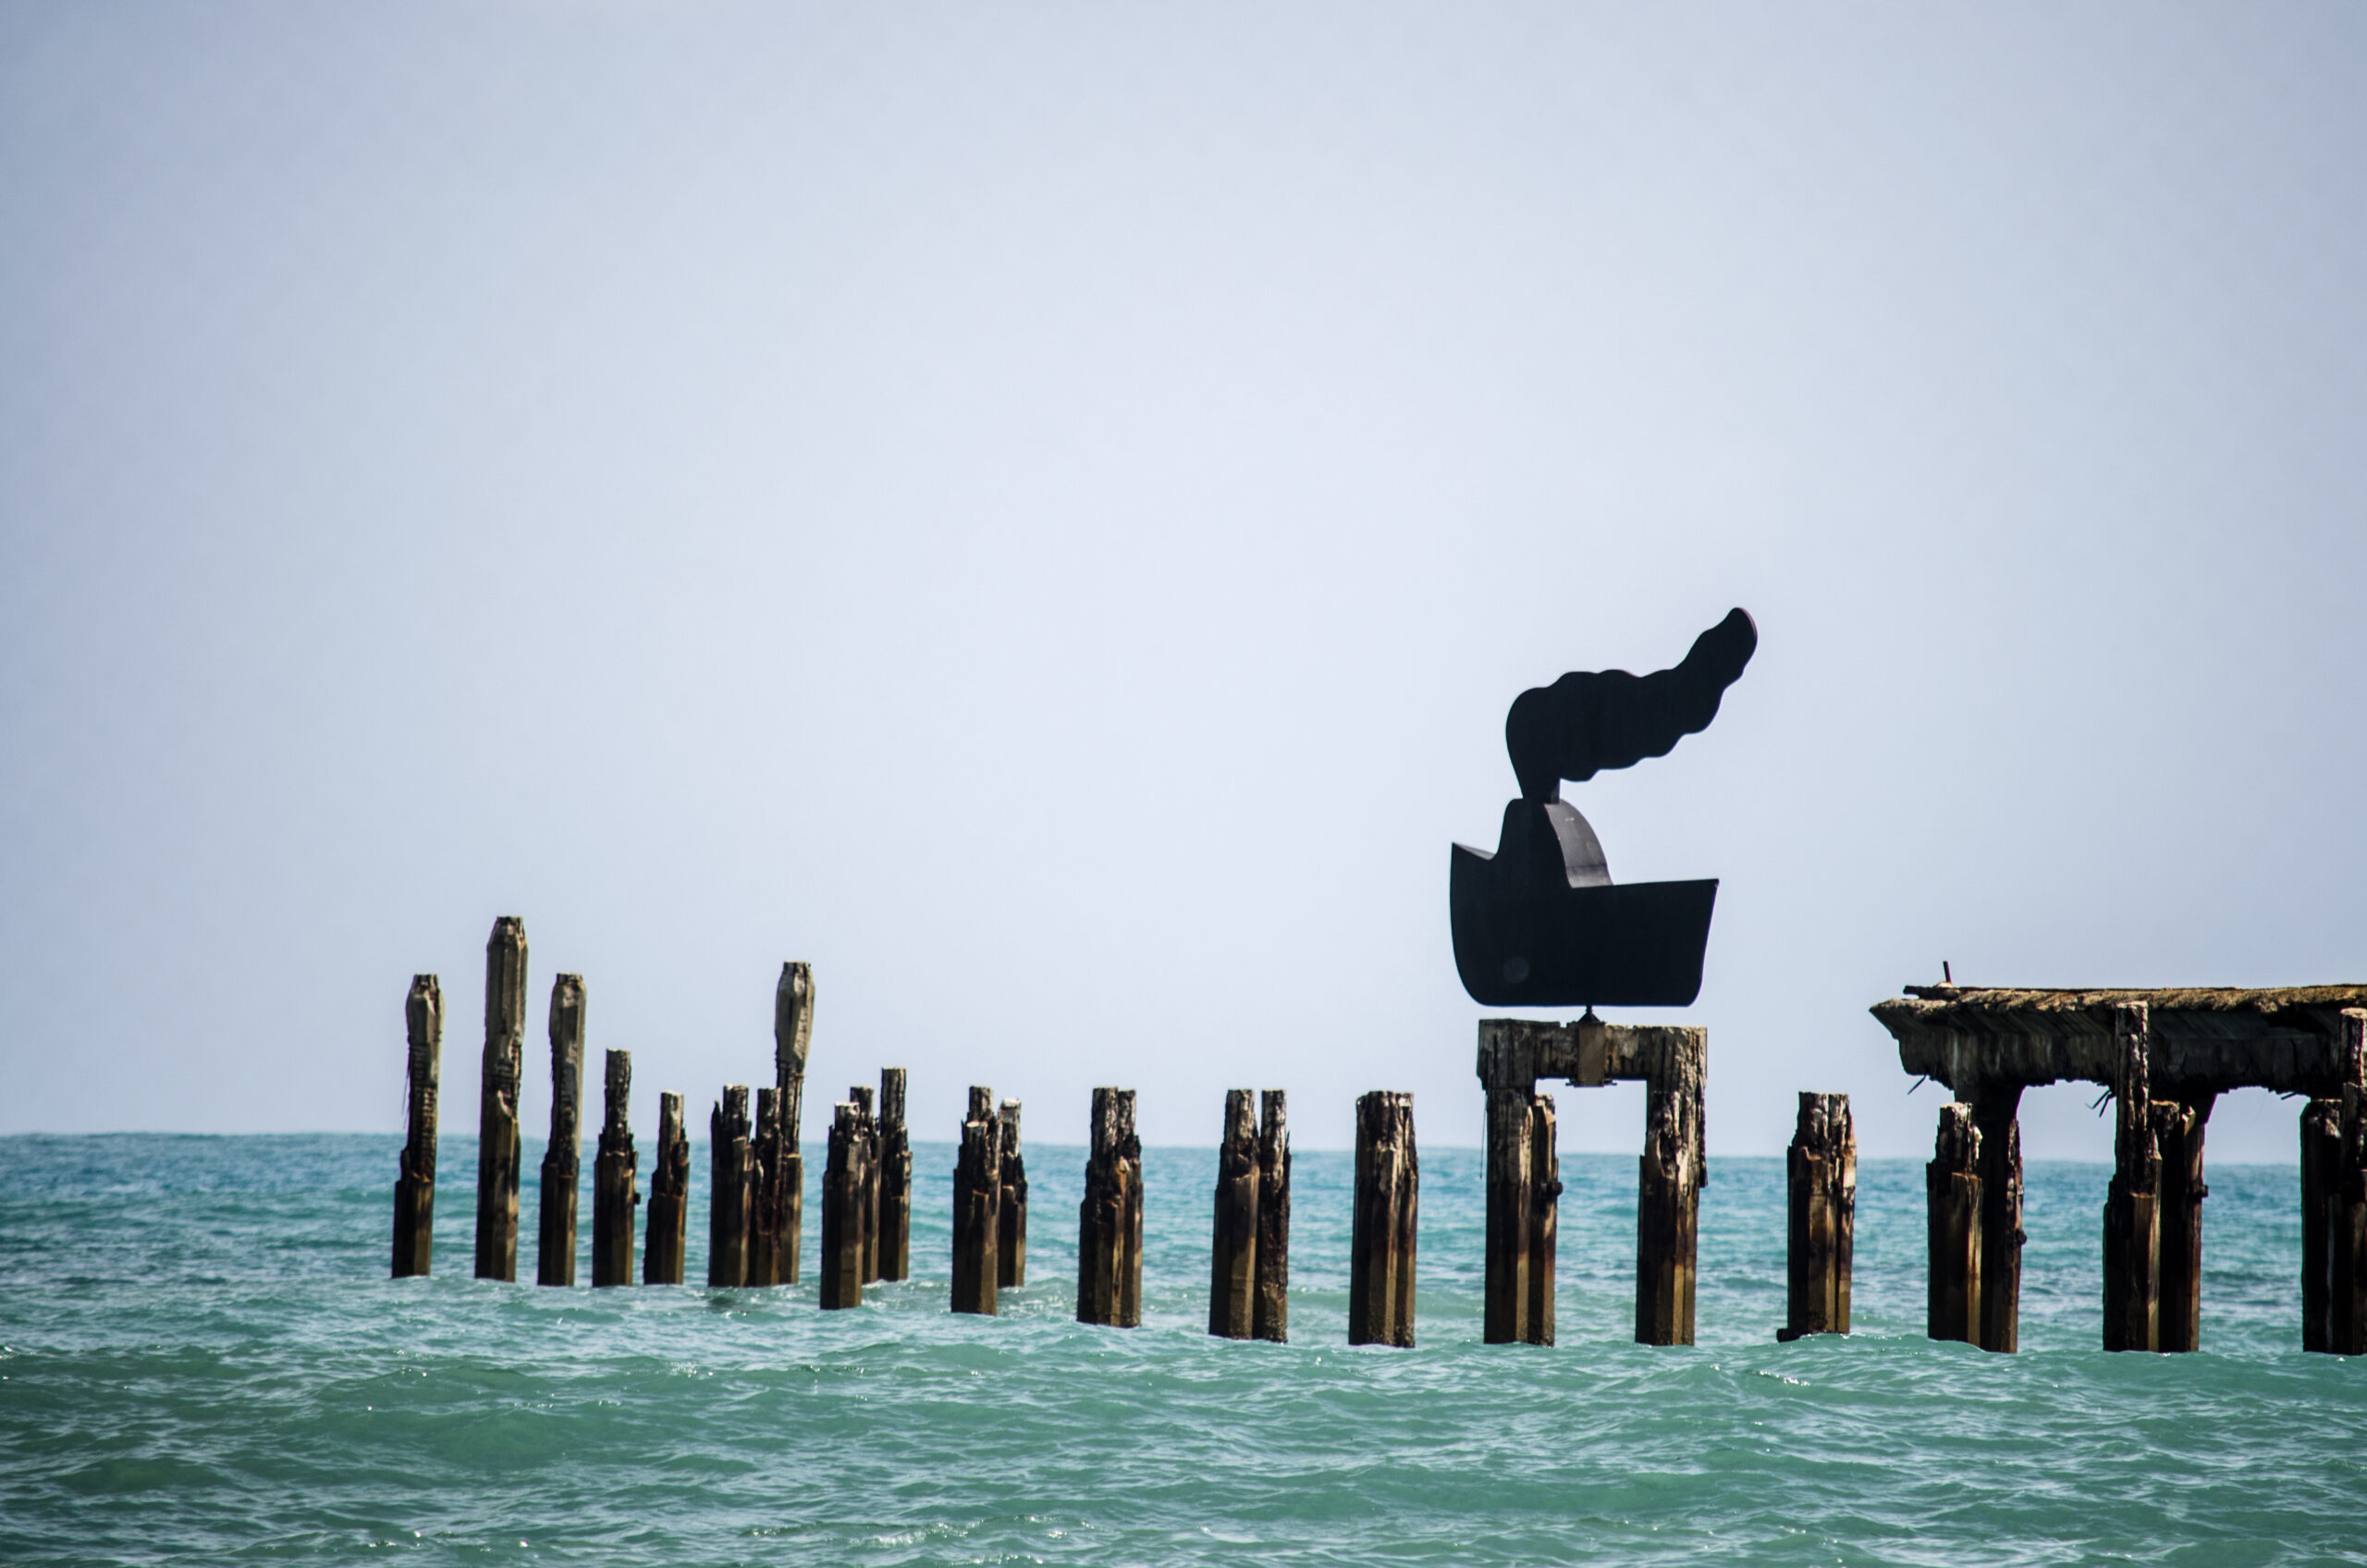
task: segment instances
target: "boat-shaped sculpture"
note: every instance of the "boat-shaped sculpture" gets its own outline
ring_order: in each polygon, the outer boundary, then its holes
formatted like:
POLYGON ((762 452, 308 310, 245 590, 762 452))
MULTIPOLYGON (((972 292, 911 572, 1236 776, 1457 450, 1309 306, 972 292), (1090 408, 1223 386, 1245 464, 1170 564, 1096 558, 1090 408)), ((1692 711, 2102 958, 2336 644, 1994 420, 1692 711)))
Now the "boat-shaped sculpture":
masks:
POLYGON ((1560 797, 1559 784, 1667 753, 1684 735, 1704 729, 1756 649, 1755 625, 1739 607, 1699 638, 1678 666, 1640 678, 1623 670, 1573 673, 1520 695, 1507 716, 1507 748, 1523 793, 1505 807, 1496 851, 1453 846, 1449 898, 1455 958, 1462 983, 1475 1000, 1488 1006, 1686 1006, 1699 997, 1717 880, 1613 884, 1600 841, 1585 817, 1560 797))

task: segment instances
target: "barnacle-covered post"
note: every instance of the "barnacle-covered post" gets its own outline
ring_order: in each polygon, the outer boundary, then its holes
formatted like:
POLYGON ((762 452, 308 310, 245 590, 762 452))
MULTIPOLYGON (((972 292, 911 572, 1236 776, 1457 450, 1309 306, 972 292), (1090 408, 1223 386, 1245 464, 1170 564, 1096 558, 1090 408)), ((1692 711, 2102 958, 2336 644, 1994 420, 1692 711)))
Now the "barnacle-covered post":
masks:
POLYGON ((486 947, 485 1027, 481 1083, 479 1161, 474 1268, 475 1278, 515 1281, 521 1148, 519 1109, 526 1008, 527 945, 521 919, 506 915, 497 920, 486 947))
POLYGON ((683 1284, 690 1153, 683 1122, 683 1102, 680 1094, 663 1092, 644 1243, 644 1284, 683 1284))
POLYGON ((864 1141, 858 1199, 860 1228, 857 1240, 861 1278, 865 1284, 879 1280, 879 1140, 873 1089, 867 1085, 855 1085, 850 1088, 850 1099, 858 1111, 858 1129, 864 1141))
POLYGON ((406 1000, 407 1056, 407 1133, 396 1183, 392 1259, 392 1278, 420 1277, 430 1273, 437 1136, 441 1031, 441 998, 437 975, 423 974, 415 975, 406 1000))
MULTIPOLYGON (((1638 1170, 1637 1342, 1654 1345, 1694 1344, 1699 1200, 1707 1174, 1704 1144, 1703 1094, 1706 1049, 1671 1049, 1647 1078, 1646 1133, 1638 1170)), ((1686 1040, 1706 1039, 1704 1031, 1686 1031, 1686 1040)))
POLYGON ((547 1023, 551 1051, 553 1093, 549 1135, 540 1174, 537 1284, 570 1288, 575 1280, 575 1257, 580 1180, 581 1096, 586 998, 581 975, 563 974, 556 976, 549 1001, 547 1023))
POLYGON ((755 1088, 753 1129, 749 1143, 750 1172, 746 1280, 748 1286, 769 1286, 786 1283, 786 1239, 781 1231, 787 1207, 781 1198, 781 1160, 783 1152, 778 1088, 768 1085, 755 1088))
POLYGON ((631 1055, 627 1050, 606 1051, 604 1116, 595 1160, 595 1226, 592 1284, 596 1287, 632 1284, 635 1211, 641 1201, 637 1184, 637 1157, 629 1124, 631 1055))

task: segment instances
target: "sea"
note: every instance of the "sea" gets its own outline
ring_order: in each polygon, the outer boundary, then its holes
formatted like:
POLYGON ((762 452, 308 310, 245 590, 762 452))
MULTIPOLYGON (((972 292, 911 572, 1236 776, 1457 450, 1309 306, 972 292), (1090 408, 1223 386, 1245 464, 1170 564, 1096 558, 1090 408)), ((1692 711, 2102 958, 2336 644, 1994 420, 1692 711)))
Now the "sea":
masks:
MULTIPOLYGON (((108 1135, 0 1138, 0 1563, 573 1562, 620 1564, 2237 1564, 2367 1562, 2367 1365, 2299 1349, 2297 1176, 2290 1166, 2211 1170, 2201 1353, 2110 1355, 2100 1349, 2101 1165, 2036 1163, 2029 1170, 2021 1351, 2004 1356, 1924 1337, 1924 1197, 1919 1161, 1860 1165, 1852 1334, 1784 1344, 1783 1161, 1713 1158, 1700 1213, 1697 1346, 1633 1344, 1634 1158, 1564 1155, 1556 1346, 1481 1343, 1481 1157, 1468 1148, 1422 1150, 1417 1348, 1351 1348, 1345 1341, 1351 1157, 1306 1150, 1295 1156, 1289 1344, 1219 1341, 1205 1332, 1215 1150, 1147 1149, 1145 1322, 1132 1330, 1074 1323, 1075 1223, 1085 1151, 1031 1145, 1028 1279, 990 1318, 949 1313, 950 1145, 918 1145, 911 1280, 870 1288, 860 1309, 821 1313, 813 1282, 818 1170, 808 1174, 807 1283, 763 1290, 534 1288, 471 1279, 475 1143, 444 1138, 433 1276, 388 1280, 394 1137, 108 1135)), ((694 1147, 689 1275, 705 1279, 705 1149, 694 1147)), ((528 1144, 521 1268, 532 1279, 538 1145, 528 1144)), ((589 1149, 578 1275, 589 1280, 589 1149)))

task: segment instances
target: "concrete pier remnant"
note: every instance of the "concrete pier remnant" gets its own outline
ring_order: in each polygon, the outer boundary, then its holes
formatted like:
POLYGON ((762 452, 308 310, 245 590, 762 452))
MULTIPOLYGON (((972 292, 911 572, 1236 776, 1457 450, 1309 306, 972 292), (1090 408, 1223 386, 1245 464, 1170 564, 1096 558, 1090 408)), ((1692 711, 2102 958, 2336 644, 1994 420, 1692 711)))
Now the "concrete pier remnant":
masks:
POLYGON ((1490 1177, 1488 1336, 1492 1342, 1551 1342, 1554 1313, 1551 1238, 1558 1231, 1559 1166, 1552 1148, 1553 1107, 1535 1087, 1540 1079, 1559 1078, 1579 1087, 1640 1080, 1647 1085, 1645 1143, 1638 1168, 1636 1341, 1650 1345, 1689 1345, 1694 1340, 1699 1190, 1708 1181, 1704 1106, 1708 1031, 1696 1026, 1611 1024, 1589 1012, 1573 1023, 1485 1018, 1478 1024, 1478 1073, 1489 1098, 1490 1177))
MULTIPOLYGON (((1943 1118, 1963 1107, 1978 1137, 1977 1307, 1968 1338, 1993 1351, 2016 1348, 2019 1278, 2021 1179, 2017 1103, 2024 1086, 2080 1080, 2104 1086, 2115 1101, 2115 1168, 2103 1213, 2103 1342, 2107 1349, 2184 1351, 2200 1346, 2204 1129, 2216 1095, 2248 1085, 2301 1096, 2303 1232, 2302 1339, 2307 1349, 2329 1348, 2337 1227, 2324 1208, 2331 1129, 2359 1072, 2350 1044, 2367 1015, 2367 985, 2262 988, 2053 989, 1944 986, 1913 987, 1870 1010, 1897 1041, 1903 1070, 1943 1083, 1956 1096, 1943 1118)), ((1932 1204, 1962 1202, 1957 1186, 1933 1181, 1932 1204)), ((1956 1222, 1933 1208, 1933 1236, 1956 1222)))

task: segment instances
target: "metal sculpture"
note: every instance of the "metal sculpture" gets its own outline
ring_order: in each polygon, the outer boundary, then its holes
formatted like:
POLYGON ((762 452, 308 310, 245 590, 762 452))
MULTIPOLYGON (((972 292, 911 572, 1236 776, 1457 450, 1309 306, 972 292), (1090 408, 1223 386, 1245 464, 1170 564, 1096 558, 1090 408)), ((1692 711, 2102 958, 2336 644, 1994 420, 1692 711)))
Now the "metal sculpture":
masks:
POLYGON ((1506 719, 1506 744, 1522 795, 1506 805, 1495 853, 1454 844, 1449 892, 1455 958, 1462 983, 1475 1000, 1489 1006, 1686 1006, 1698 997, 1717 880, 1613 884, 1600 841, 1585 816, 1559 797, 1562 779, 1583 782, 1597 773, 1666 754, 1683 736, 1705 729, 1757 648, 1756 625, 1739 607, 1698 639, 1679 665, 1640 678, 1624 670, 1571 673, 1515 698, 1506 719))

